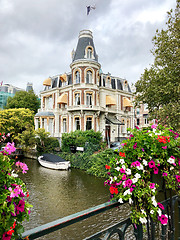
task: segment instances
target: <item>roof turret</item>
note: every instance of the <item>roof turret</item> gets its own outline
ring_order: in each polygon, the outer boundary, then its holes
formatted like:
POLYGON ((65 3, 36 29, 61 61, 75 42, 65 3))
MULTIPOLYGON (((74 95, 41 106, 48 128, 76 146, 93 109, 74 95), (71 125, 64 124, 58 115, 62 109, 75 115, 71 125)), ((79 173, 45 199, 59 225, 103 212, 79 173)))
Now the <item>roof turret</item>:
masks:
POLYGON ((98 61, 98 55, 96 53, 93 40, 92 32, 89 30, 82 30, 81 32, 80 30, 78 41, 77 47, 75 52, 73 52, 72 60, 73 62, 77 60, 89 60, 98 61))

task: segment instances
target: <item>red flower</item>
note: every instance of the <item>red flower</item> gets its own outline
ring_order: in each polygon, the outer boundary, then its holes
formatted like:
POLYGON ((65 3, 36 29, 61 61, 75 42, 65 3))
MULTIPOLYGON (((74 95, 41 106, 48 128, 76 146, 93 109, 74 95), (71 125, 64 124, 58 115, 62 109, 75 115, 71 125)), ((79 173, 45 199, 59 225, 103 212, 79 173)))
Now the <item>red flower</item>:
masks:
POLYGON ((120 152, 119 155, 119 156, 124 157, 125 157, 125 153, 120 152))
POLYGON ((29 197, 29 193, 28 191, 26 196, 29 197))
POLYGON ((109 189, 111 194, 118 194, 118 189, 112 186, 111 185, 110 189, 109 189))
POLYGON ((105 165, 105 168, 109 170, 111 167, 107 165, 105 165))

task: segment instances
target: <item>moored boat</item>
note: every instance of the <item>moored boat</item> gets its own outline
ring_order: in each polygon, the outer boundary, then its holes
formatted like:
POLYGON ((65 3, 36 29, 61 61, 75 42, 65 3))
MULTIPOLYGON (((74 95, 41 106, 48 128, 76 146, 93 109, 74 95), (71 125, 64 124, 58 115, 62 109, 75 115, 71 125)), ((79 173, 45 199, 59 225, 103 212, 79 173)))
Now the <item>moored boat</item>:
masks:
POLYGON ((38 160, 41 166, 52 169, 59 170, 68 170, 70 167, 70 161, 67 161, 62 158, 59 156, 52 154, 45 153, 38 157, 38 160))

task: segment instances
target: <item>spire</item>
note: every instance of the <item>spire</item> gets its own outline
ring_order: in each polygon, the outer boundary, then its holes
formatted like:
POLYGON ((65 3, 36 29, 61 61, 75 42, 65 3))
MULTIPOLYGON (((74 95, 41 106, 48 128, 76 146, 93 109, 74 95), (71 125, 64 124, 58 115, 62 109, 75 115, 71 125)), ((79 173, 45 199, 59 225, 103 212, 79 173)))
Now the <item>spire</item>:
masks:
POLYGON ((73 62, 77 60, 83 60, 81 59, 87 60, 91 60, 98 61, 98 55, 96 53, 93 40, 92 32, 89 30, 82 30, 81 32, 80 30, 78 41, 77 47, 72 60, 73 62))

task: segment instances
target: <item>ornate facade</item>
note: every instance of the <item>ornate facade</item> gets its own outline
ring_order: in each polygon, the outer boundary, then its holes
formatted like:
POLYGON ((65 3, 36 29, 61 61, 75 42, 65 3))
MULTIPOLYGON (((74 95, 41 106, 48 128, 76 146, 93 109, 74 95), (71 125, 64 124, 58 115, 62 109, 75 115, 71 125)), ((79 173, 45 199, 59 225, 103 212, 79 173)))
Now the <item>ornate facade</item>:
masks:
POLYGON ((45 87, 41 94, 41 108, 35 116, 35 129, 41 128, 45 128, 51 135, 60 139, 63 133, 78 130, 86 130, 93 129, 102 132, 103 138, 110 142, 120 140, 128 136, 127 127, 134 127, 134 115, 132 103, 133 97, 130 87, 126 79, 112 76, 110 73, 104 74, 101 69, 101 65, 98 61, 98 56, 95 49, 92 33, 90 30, 84 30, 79 33, 78 43, 76 50, 72 52, 72 62, 70 65, 70 72, 63 74, 50 77, 42 83, 45 87))

